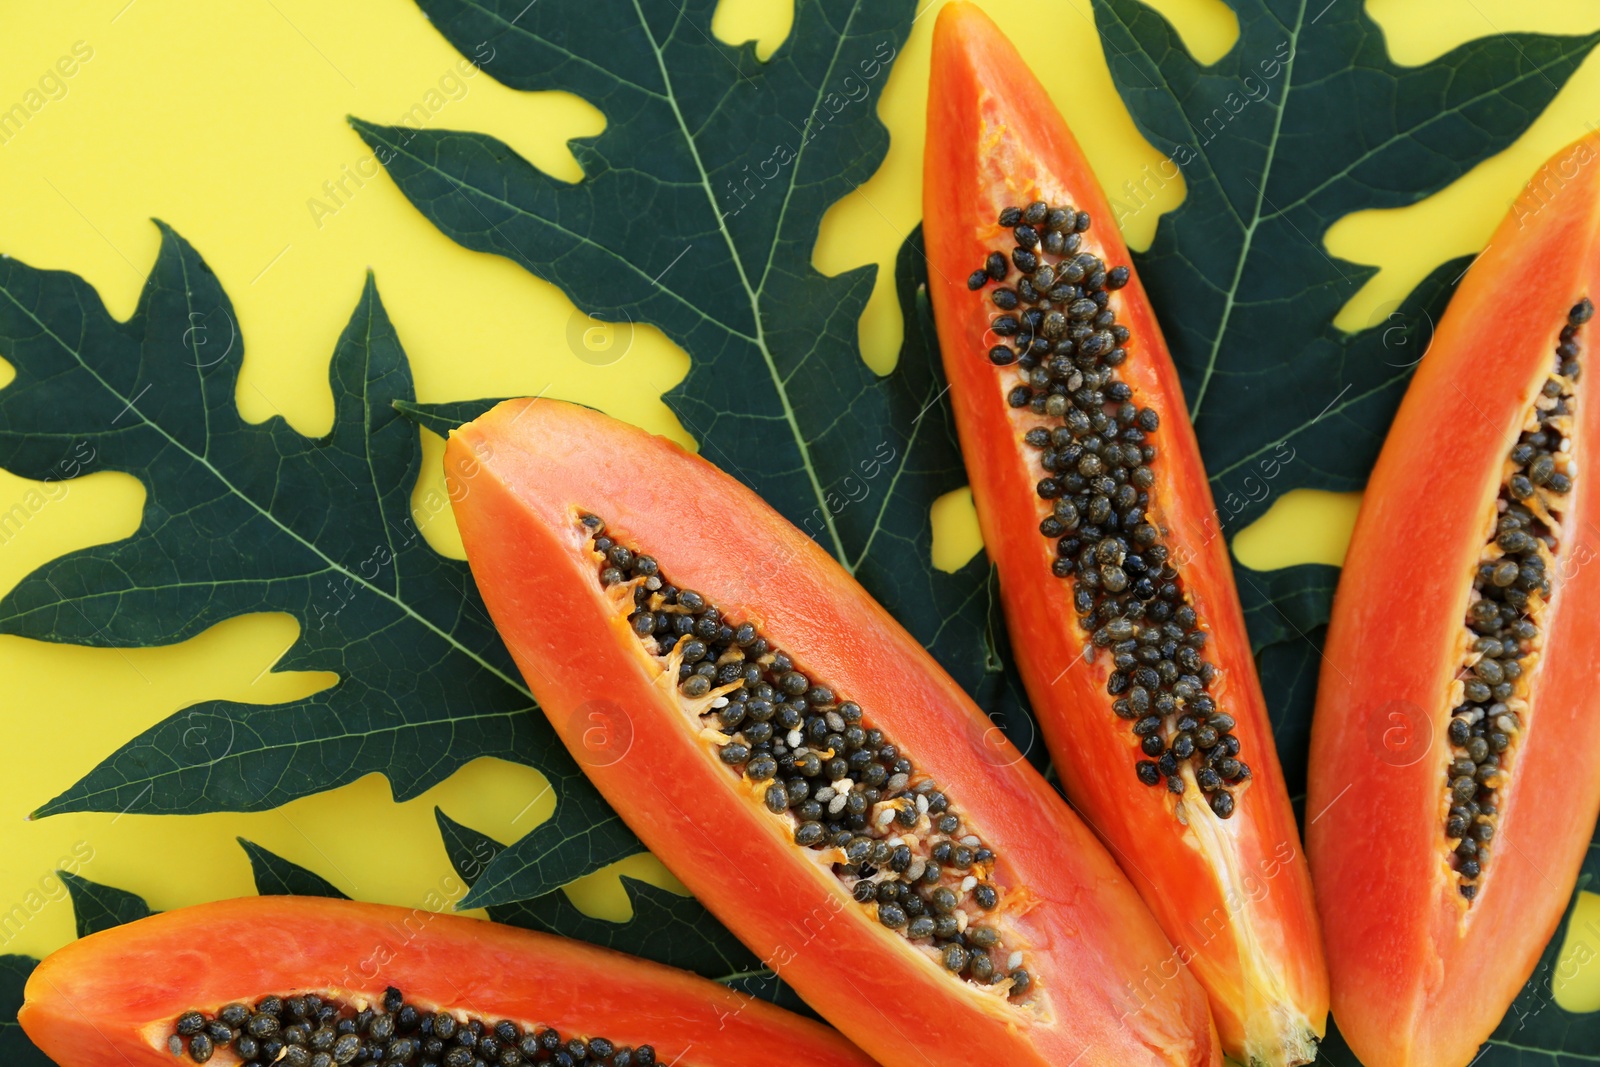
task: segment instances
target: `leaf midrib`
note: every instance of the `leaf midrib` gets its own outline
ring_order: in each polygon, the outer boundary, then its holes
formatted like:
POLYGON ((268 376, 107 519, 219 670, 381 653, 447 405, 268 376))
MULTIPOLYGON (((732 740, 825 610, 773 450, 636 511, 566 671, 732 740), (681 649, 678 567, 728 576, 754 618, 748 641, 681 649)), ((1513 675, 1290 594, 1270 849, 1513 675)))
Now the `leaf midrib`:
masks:
MULTIPOLYGON (((198 349, 198 345, 193 341, 189 341, 189 348, 195 373, 196 386, 201 398, 202 421, 202 439, 205 443, 205 453, 208 458, 211 436, 210 410, 205 388, 205 373, 198 349)), ((181 337, 183 341, 195 336, 193 326, 194 320, 187 260, 180 255, 179 264, 184 286, 185 305, 188 313, 185 320, 190 326, 181 337)))
POLYGON ((712 981, 726 985, 736 981, 752 978, 776 978, 778 973, 771 967, 763 967, 758 969, 734 972, 716 977, 712 981))
POLYGON ((662 95, 639 84, 622 77, 613 71, 584 56, 555 44, 534 32, 507 19, 496 10, 492 10, 476 0, 467 0, 467 5, 514 32, 544 47, 603 75, 618 84, 636 90, 647 96, 662 100, 662 95))
POLYGON ((1433 124, 1458 115, 1468 107, 1504 95, 1506 89, 1536 77, 1548 79, 1546 64, 1532 68, 1506 82, 1497 84, 1494 89, 1476 95, 1450 108, 1430 113, 1426 119, 1371 146, 1296 199, 1281 207, 1276 207, 1264 217, 1263 222, 1286 216, 1297 208, 1307 204, 1320 193, 1337 182, 1347 177, 1359 167, 1398 142, 1415 137, 1417 133, 1433 124))
POLYGON ((1291 51, 1284 68, 1284 89, 1281 100, 1274 113, 1274 120, 1250 221, 1244 233, 1232 278, 1225 292, 1225 304, 1211 346, 1203 376, 1189 414, 1191 422, 1197 422, 1219 357, 1221 346, 1234 307, 1239 286, 1257 228, 1263 220, 1261 210, 1281 134, 1281 126, 1290 95, 1294 88, 1293 75, 1307 0, 1301 0, 1295 24, 1290 33, 1291 51))
POLYGON ((1208 482, 1215 483, 1228 474, 1274 448, 1298 436, 1309 429, 1324 418, 1340 414, 1349 408, 1384 392, 1411 374, 1408 369, 1328 409, 1321 415, 1285 434, 1281 437, 1258 448, 1209 475, 1208 482))
MULTIPOLYGON (((621 267, 645 279, 687 310, 731 337, 749 344, 756 344, 756 338, 707 313, 682 294, 649 275, 637 262, 590 238, 526 209, 521 205, 491 193, 480 186, 470 186, 440 168, 433 162, 409 151, 403 142, 386 141, 387 145, 397 154, 405 157, 451 185, 459 193, 469 193, 487 202, 504 208, 519 217, 533 220, 581 245, 598 250, 621 267)), ((396 130, 400 127, 383 127, 355 118, 350 121, 355 128, 375 134, 396 130)), ((507 238, 501 235, 511 249, 531 264, 531 258, 507 238)), ((479 214, 491 229, 499 233, 499 227, 479 210, 479 214)))
MULTIPOLYGON (((372 377, 372 331, 374 320, 372 303, 376 296, 370 274, 361 300, 364 306, 363 363, 361 390, 363 455, 371 483, 376 491, 379 482, 372 451, 373 437, 373 411, 371 399, 372 377)), ((377 492, 376 504, 389 556, 395 563, 392 585, 396 596, 400 594, 400 570, 393 540, 393 533, 382 493, 377 492)))
POLYGON ((1524 1045, 1502 1039, 1491 1038, 1486 1043, 1510 1048, 1518 1051, 1531 1053, 1549 1057, 1553 1060, 1564 1058, 1576 1059, 1588 1062, 1600 1062, 1600 1055, 1594 1055, 1564 1050, 1549 1049, 1524 1045))
MULTIPOLYGON (((693 161, 718 231, 722 235, 750 306, 755 332, 753 343, 764 361, 787 423, 800 454, 800 458, 832 543, 832 554, 843 564, 848 566, 847 552, 830 508, 826 504, 826 494, 812 459, 810 446, 800 427, 783 378, 767 342, 758 290, 752 286, 740 252, 719 210, 709 176, 677 99, 675 88, 662 51, 653 34, 638 0, 632 0, 642 30, 656 59, 666 99, 693 161)), ((843 28, 839 32, 827 72, 818 82, 817 94, 810 114, 814 112, 846 40, 861 0, 856 0, 843 28)), ((803 142, 792 166, 784 206, 798 176, 803 142)), ((780 227, 775 228, 769 253, 769 263, 779 240, 780 227)))
MULTIPOLYGON (((70 345, 36 314, 15 297, 7 286, 0 285, 0 290, 11 303, 67 354, 114 398, 125 402, 129 410, 182 454, 211 474, 224 488, 291 539, 322 560, 328 567, 352 580, 361 587, 390 602, 424 628, 434 633, 448 645, 532 701, 532 694, 520 680, 514 679, 417 612, 397 595, 392 595, 334 560, 316 544, 289 527, 238 487, 211 462, 208 456, 197 454, 143 412, 132 399, 127 398, 96 371, 84 358, 79 350, 70 345)), ((192 310, 192 291, 185 285, 185 304, 192 310)))
POLYGON ((944 395, 942 390, 932 401, 928 401, 913 422, 900 463, 896 467, 889 484, 885 490, 873 523, 860 552, 853 562, 845 562, 846 570, 853 576, 865 561, 878 533, 882 528, 884 518, 901 476, 910 462, 916 441, 929 410, 938 397, 944 395))
MULTIPOLYGON (((444 719, 408 720, 378 729, 347 731, 334 735, 321 735, 312 740, 280 744, 259 745, 248 748, 230 748, 221 756, 201 762, 176 764, 170 768, 145 774, 136 778, 127 778, 115 786, 74 794, 70 791, 40 808, 31 818, 81 809, 56 806, 68 795, 74 805, 88 804, 99 798, 115 798, 119 791, 138 782, 148 791, 155 782, 199 771, 208 772, 213 768, 248 757, 274 754, 286 748, 295 749, 309 745, 348 741, 364 743, 367 738, 392 737, 410 732, 431 730, 441 725, 515 718, 532 713, 536 708, 530 707, 450 716, 444 719)), ((261 796, 270 796, 278 791, 291 768, 287 763, 268 789, 259 792, 261 796)), ((443 746, 422 774, 448 762, 448 746, 443 746)), ((542 773, 551 773, 540 768, 542 773)))

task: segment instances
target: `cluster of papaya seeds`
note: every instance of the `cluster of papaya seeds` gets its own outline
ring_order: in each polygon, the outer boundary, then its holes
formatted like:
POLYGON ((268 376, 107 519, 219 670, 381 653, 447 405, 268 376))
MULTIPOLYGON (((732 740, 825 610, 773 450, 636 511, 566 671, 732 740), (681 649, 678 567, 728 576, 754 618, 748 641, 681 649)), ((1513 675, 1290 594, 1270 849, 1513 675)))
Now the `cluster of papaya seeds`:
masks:
POLYGON ((672 584, 653 557, 608 535, 602 518, 587 514, 580 519, 596 557, 600 585, 632 588, 628 626, 677 682, 678 695, 698 715, 719 759, 756 792, 769 812, 786 820, 795 846, 834 855, 833 870, 854 899, 881 923, 924 949, 945 970, 969 982, 1001 989, 1010 997, 1025 997, 1033 983, 1022 951, 1007 945, 999 927, 990 920, 1007 890, 995 877, 997 856, 967 822, 958 800, 917 767, 912 758, 874 725, 866 709, 802 670, 789 654, 773 646, 752 622, 727 617, 701 593, 672 584))
POLYGON ((399 988, 387 987, 378 1003, 359 1006, 313 993, 264 996, 251 1003, 233 1002, 212 1013, 190 1008, 176 1017, 168 1041, 169 1052, 205 1064, 218 1052, 230 1051, 244 1067, 368 1067, 374 1065, 429 1067, 526 1067, 545 1063, 555 1067, 653 1067, 658 1062, 652 1045, 625 1046, 598 1036, 568 1036, 552 1027, 524 1027, 513 1021, 466 1017, 447 1011, 430 1011, 407 1002, 399 988))
POLYGON ((1543 626, 1552 592, 1567 507, 1576 472, 1572 443, 1576 422, 1576 389, 1581 373, 1579 331, 1594 313, 1591 301, 1584 297, 1570 309, 1560 332, 1549 374, 1527 410, 1519 437, 1507 454, 1496 504, 1496 517, 1474 573, 1466 622, 1465 655, 1452 689, 1452 713, 1444 733, 1452 751, 1444 782, 1448 804, 1445 826, 1462 897, 1475 900, 1480 878, 1489 861, 1499 816, 1499 790, 1510 767, 1528 709, 1524 676, 1531 676, 1541 659, 1543 626))
POLYGON ((1161 424, 1157 411, 1139 403, 1120 370, 1128 358, 1129 329, 1117 321, 1110 295, 1127 284, 1131 273, 1126 265, 1109 266, 1081 243, 1093 220, 1081 209, 1039 201, 1003 207, 995 221, 1009 232, 1010 249, 994 249, 968 278, 968 289, 985 292, 994 309, 989 328, 997 340, 985 356, 1013 380, 1006 402, 1037 417, 1024 439, 1037 452, 1037 495, 1050 509, 1038 522, 1039 533, 1054 544, 1053 576, 1071 585, 1073 606, 1095 652, 1113 660, 1107 686, 1113 709, 1138 738, 1141 755, 1132 768, 1141 782, 1182 795, 1187 783, 1179 768, 1188 767, 1212 811, 1225 820, 1235 812, 1234 788, 1252 776, 1229 715, 1211 690, 1218 671, 1205 652, 1210 632, 1191 601, 1163 530, 1154 517, 1161 424))

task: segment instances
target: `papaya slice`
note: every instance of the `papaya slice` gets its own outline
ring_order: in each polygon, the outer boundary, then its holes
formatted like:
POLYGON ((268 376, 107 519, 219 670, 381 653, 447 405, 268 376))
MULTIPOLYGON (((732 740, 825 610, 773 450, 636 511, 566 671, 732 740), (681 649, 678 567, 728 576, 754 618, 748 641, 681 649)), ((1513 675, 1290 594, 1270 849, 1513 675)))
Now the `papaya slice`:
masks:
POLYGON ((422 910, 320 898, 252 897, 193 906, 139 920, 75 941, 42 961, 28 980, 19 1019, 28 1036, 61 1067, 169 1067, 190 1063, 290 1067, 357 1067, 368 1064, 456 1067, 548 1065, 552 1067, 648 1067, 658 1064, 734 1067, 765 1059, 830 1067, 871 1067, 872 1061, 831 1029, 688 973, 563 938, 422 910))
POLYGON ((1220 1055, 1201 992, 1104 848, 1014 748, 996 753, 990 722, 931 658, 829 555, 734 479, 673 444, 584 408, 549 400, 509 401, 450 435, 445 462, 459 528, 475 578, 501 634, 546 714, 604 795, 653 852, 739 937, 848 1037, 884 1064, 1186 1064, 1217 1063, 1220 1055), (1159 973, 1162 986, 1148 1001, 1131 996, 1129 984, 1159 973))
POLYGON ((1011 43, 980 9, 955 2, 941 10, 934 35, 924 177, 924 225, 933 309, 984 542, 998 569, 1003 603, 1023 677, 1056 769, 1074 806, 1108 844, 1207 993, 1225 1051, 1244 1063, 1285 1064, 1310 1061, 1326 1023, 1328 987, 1307 868, 1281 773, 1221 532, 1174 366, 1104 196, 1064 119, 1011 43))
POLYGON ((1465 1064, 1493 1030, 1531 973, 1569 901, 1600 807, 1600 702, 1592 678, 1600 647, 1600 567, 1592 566, 1600 506, 1589 449, 1600 434, 1600 405, 1587 396, 1589 321, 1600 286, 1600 134, 1564 148, 1538 173, 1462 279, 1410 384, 1369 481, 1334 601, 1313 725, 1308 786, 1308 849, 1322 909, 1337 1022, 1353 1050, 1371 1067, 1465 1064), (1348 888, 1382 886, 1383 906, 1349 907, 1348 888))

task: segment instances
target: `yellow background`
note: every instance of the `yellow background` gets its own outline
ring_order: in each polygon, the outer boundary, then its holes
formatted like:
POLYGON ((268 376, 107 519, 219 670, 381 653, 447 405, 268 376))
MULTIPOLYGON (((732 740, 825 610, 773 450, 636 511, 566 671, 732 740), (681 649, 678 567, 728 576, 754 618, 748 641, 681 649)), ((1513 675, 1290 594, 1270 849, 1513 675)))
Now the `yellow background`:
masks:
MULTIPOLYGON (((359 179, 366 151, 344 116, 389 122, 440 99, 427 125, 491 132, 544 170, 570 182, 582 176, 564 142, 603 129, 603 114, 566 93, 517 93, 480 74, 450 83, 461 59, 408 0, 329 3, 309 0, 60 0, 47 4, 0 4, 0 111, 23 99, 79 41, 93 53, 0 148, 0 253, 85 276, 119 318, 130 314, 158 246, 151 216, 167 220, 207 258, 234 302, 247 349, 237 399, 246 419, 282 414, 305 434, 324 433, 332 416, 326 363, 370 265, 410 358, 422 401, 540 392, 593 404, 631 422, 690 441, 659 397, 685 374, 689 357, 648 327, 591 344, 627 344, 625 356, 603 367, 574 358, 566 339, 576 311, 562 293, 506 261, 463 250, 431 228, 383 175, 359 179), (323 184, 343 180, 334 201, 323 184)), ((0 916, 21 904, 31 917, 20 930, 0 932, 0 952, 45 953, 73 937, 72 912, 49 873, 76 855, 79 874, 142 894, 158 910, 254 890, 239 835, 318 872, 355 897, 413 905, 445 890, 450 870, 433 822, 432 807, 507 842, 546 818, 554 801, 536 771, 481 759, 414 801, 397 805, 379 775, 271 812, 180 817, 80 813, 27 823, 26 814, 70 785, 132 736, 201 698, 278 702, 313 692, 333 679, 271 670, 299 633, 295 619, 275 614, 229 621, 177 647, 126 651, 77 649, 0 636, 6 760, 0 775, 0 916)), ((1339 318, 1347 329, 1380 322, 1414 283, 1442 260, 1478 250, 1524 180, 1553 151, 1600 120, 1600 57, 1591 58, 1522 139, 1416 207, 1343 218, 1324 238, 1331 253, 1382 268, 1339 318)), ((922 123, 932 3, 888 79, 879 111, 893 138, 880 172, 829 211, 813 261, 825 273, 877 262, 880 280, 860 329, 865 359, 880 371, 892 367, 900 330, 890 276, 895 252, 918 218, 922 123)), ((1037 0, 997 0, 987 5, 1025 50, 1060 102, 1073 92, 1071 117, 1103 183, 1113 192, 1161 159, 1138 135, 1094 46, 1060 63, 1059 41, 1092 30, 1087 0, 1057 3, 1062 33, 1042 34, 1037 0)), ((1600 14, 1581 0, 1374 0, 1369 5, 1398 61, 1418 64, 1471 37, 1514 31, 1585 32, 1600 26, 1600 14)), ((50 557, 135 531, 144 490, 124 474, 95 474, 76 482, 0 542, 0 593, 50 557)), ((1292 492, 1234 542, 1242 560, 1261 569, 1341 559, 1357 503, 1354 495, 1292 492)), ((1216 0, 1161 0, 1165 11, 1202 62, 1224 55, 1237 33, 1233 15, 1216 0)), ((723 0, 713 31, 729 43, 755 38, 768 55, 788 30, 792 11, 784 0, 723 0)), ((958 567, 980 548, 967 493, 939 502, 938 564, 958 567)), ((1557 999, 1572 1010, 1600 1010, 1598 953, 1573 934, 1557 999)), ((1132 245, 1147 247, 1159 215, 1182 202, 1181 180, 1123 222, 1132 245)), ((614 879, 603 871, 575 894, 584 907, 616 919, 627 913, 614 879)), ((24 498, 30 484, 0 471, 0 514, 24 498)), ((460 556, 448 515, 425 528, 437 549, 460 556)), ((428 466, 421 490, 437 482, 438 439, 424 434, 428 466)), ((1600 897, 1588 897, 1583 916, 1600 927, 1600 897)), ((643 856, 623 864, 633 873, 658 872, 643 856)))

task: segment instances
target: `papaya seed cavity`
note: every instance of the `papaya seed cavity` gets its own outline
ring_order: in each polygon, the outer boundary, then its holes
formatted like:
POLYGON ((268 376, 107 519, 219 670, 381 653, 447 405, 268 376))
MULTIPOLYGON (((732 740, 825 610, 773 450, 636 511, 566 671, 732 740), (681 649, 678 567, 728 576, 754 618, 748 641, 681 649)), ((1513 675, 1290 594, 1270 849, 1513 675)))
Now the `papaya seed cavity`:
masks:
POLYGON ((478 1064, 495 1064, 501 1067, 547 1064, 557 1067, 653 1067, 657 1062, 653 1045, 623 1046, 601 1037, 566 1036, 553 1027, 488 1020, 422 1008, 407 1001, 400 990, 389 986, 377 1004, 354 1004, 312 993, 269 995, 252 1004, 230 1003, 211 1013, 190 1009, 176 1019, 168 1044, 173 1055, 187 1054, 191 1061, 204 1064, 220 1051, 231 1051, 245 1067, 357 1067, 406 1064, 415 1067, 473 1067, 478 1064))
POLYGON ((1110 266, 1082 245, 1092 222, 1087 212, 1035 201, 1024 207, 1007 206, 997 217, 1015 245, 1009 258, 996 249, 968 279, 971 291, 984 290, 999 313, 990 320, 990 331, 1005 342, 988 348, 987 359, 1016 380, 1006 393, 1008 406, 1038 418, 1022 437, 1038 454, 1039 532, 1056 543, 1052 575, 1071 584, 1073 606, 1094 654, 1112 659, 1107 688, 1115 715, 1129 722, 1139 744, 1133 770, 1139 781, 1181 797, 1192 781, 1216 818, 1231 819, 1238 802, 1234 793, 1252 776, 1230 717, 1210 692, 1219 671, 1203 653, 1209 634, 1184 589, 1182 575, 1151 508, 1158 480, 1160 413, 1141 404, 1118 370, 1129 358, 1130 329, 1118 322, 1111 296, 1132 280, 1127 265, 1110 266))
POLYGON ((1453 710, 1445 732, 1451 748, 1444 784, 1449 803, 1444 830, 1452 870, 1463 898, 1475 900, 1492 852, 1500 800, 1528 711, 1529 682, 1541 656, 1543 624, 1553 592, 1552 576, 1563 533, 1563 517, 1576 469, 1573 444, 1581 349, 1577 335, 1594 311, 1586 296, 1571 308, 1559 335, 1550 373, 1526 411, 1521 432, 1505 459, 1494 521, 1475 568, 1465 625, 1465 655, 1452 688, 1453 710))
POLYGON ((999 921, 1006 911, 1007 889, 995 878, 996 855, 975 831, 959 804, 873 723, 863 707, 803 669, 792 655, 774 646, 752 623, 728 618, 701 593, 672 584, 654 558, 612 536, 599 516, 583 515, 580 520, 596 557, 600 584, 614 593, 631 586, 617 601, 636 637, 673 677, 677 692, 700 717, 703 733, 719 761, 735 772, 766 812, 786 818, 795 846, 831 854, 831 869, 847 893, 882 925, 906 938, 952 975, 1016 1002, 1035 985, 1022 952, 1004 942, 999 921))

